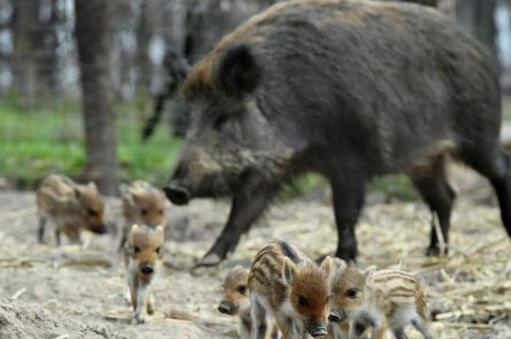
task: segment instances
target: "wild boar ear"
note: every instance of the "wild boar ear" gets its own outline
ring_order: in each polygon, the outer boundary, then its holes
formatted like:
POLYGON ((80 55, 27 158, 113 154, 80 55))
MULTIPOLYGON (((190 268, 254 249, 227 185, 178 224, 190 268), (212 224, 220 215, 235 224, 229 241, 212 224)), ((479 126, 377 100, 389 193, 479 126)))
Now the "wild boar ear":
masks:
POLYGON ((214 74, 215 83, 226 96, 235 98, 240 100, 253 93, 256 89, 261 81, 262 73, 255 57, 250 49, 247 45, 242 44, 228 49, 221 58, 214 74))
POLYGON ((284 261, 282 271, 283 281, 285 285, 290 285, 296 273, 296 268, 294 264, 291 260, 286 257, 284 261))

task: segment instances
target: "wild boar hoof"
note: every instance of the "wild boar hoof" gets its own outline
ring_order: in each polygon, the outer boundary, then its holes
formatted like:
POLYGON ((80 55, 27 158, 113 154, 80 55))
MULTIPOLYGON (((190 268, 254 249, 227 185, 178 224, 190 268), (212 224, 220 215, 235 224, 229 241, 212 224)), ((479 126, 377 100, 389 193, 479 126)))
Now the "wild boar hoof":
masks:
POLYGON ((197 266, 215 266, 219 264, 222 260, 220 256, 218 254, 214 253, 210 253, 205 256, 198 262, 197 266))
POLYGON ((435 246, 431 246, 427 248, 426 252, 426 256, 430 257, 439 256, 443 256, 447 255, 447 250, 446 248, 443 252, 439 247, 435 246))

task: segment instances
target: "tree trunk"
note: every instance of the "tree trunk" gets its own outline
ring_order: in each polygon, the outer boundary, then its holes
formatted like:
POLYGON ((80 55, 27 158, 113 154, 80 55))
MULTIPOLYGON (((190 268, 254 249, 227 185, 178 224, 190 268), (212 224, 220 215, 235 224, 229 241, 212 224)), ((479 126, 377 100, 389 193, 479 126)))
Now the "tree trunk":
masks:
POLYGON ((14 87, 20 96, 24 99, 23 102, 30 105, 36 93, 36 87, 35 46, 35 32, 37 28, 39 9, 39 1, 34 0, 30 1, 22 0, 12 0, 11 3, 13 10, 13 53, 14 61, 13 65, 14 87))
POLYGON ((58 88, 59 77, 58 62, 59 63, 57 49, 59 44, 58 37, 58 27, 65 19, 65 15, 60 6, 58 0, 51 0, 45 5, 49 6, 48 11, 50 15, 46 18, 39 18, 39 27, 35 33, 37 37, 35 43, 37 47, 37 54, 36 59, 38 78, 40 83, 38 85, 45 92, 55 92, 58 88))
POLYGON ((136 38, 137 42, 136 57, 136 65, 137 73, 136 80, 137 94, 141 97, 145 97, 149 90, 151 81, 151 74, 152 70, 151 63, 149 56, 149 45, 152 33, 149 17, 148 5, 147 1, 142 1, 140 5, 138 21, 136 29, 136 38))
POLYGON ((110 57, 109 53, 111 38, 110 20, 109 11, 110 1, 98 0, 75 0, 75 9, 76 17, 75 28, 81 76, 82 100, 82 110, 85 128, 87 163, 87 173, 89 177, 97 182, 101 191, 106 194, 113 194, 117 193, 118 173, 118 164, 116 150, 115 116, 112 105, 112 92, 110 74, 110 57))
POLYGON ((496 0, 465 0, 461 1, 456 1, 456 7, 457 17, 462 26, 470 32, 486 45, 487 45, 491 53, 497 58, 496 36, 497 32, 496 26, 494 18, 496 7, 496 0))

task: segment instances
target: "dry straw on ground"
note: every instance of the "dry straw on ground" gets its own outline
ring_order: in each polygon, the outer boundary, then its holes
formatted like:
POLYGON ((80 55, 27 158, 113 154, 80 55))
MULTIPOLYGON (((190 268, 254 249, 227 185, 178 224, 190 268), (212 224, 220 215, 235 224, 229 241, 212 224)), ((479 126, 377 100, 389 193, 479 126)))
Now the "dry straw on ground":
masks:
MULTIPOLYGON (((34 198, 30 193, 0 192, 0 337, 5 338, 227 338, 236 336, 236 320, 216 312, 221 281, 229 267, 240 263, 247 265, 259 248, 269 240, 277 238, 288 240, 301 248, 313 258, 326 254, 335 249, 336 237, 332 212, 328 199, 305 199, 276 205, 242 241, 237 252, 218 268, 192 269, 196 259, 202 255, 219 231, 228 212, 227 204, 198 201, 185 208, 171 208, 168 229, 169 240, 166 245, 166 269, 156 286, 157 312, 150 323, 140 326, 129 325, 130 309, 126 299, 127 287, 121 258, 116 252, 113 240, 109 237, 89 238, 89 248, 65 246, 57 250, 51 246, 35 244, 36 219, 33 211, 34 198)), ((423 254, 429 238, 430 213, 421 202, 406 203, 400 202, 372 204, 366 208, 357 230, 360 243, 360 265, 399 266, 417 273, 428 286, 429 302, 434 315, 433 330, 437 338, 511 338, 511 244, 500 223, 498 208, 490 204, 490 192, 483 183, 462 171, 456 171, 454 180, 462 197, 456 204, 452 220, 450 255, 443 258, 427 258, 423 254)), ((118 201, 110 202, 110 219, 117 219, 118 201)), ((417 334, 410 330, 409 338, 418 338, 417 334)))

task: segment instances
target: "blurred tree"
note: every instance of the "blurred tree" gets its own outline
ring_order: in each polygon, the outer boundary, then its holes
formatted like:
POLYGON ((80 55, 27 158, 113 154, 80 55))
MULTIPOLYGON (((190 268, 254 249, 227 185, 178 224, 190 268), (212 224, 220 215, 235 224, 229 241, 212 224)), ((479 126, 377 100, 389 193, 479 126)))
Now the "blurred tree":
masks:
POLYGON ((496 42, 497 30, 495 20, 496 0, 465 0, 456 2, 456 12, 458 21, 470 32, 487 45, 494 56, 497 57, 497 47, 496 42))
POLYGON ((75 0, 75 10, 76 16, 75 27, 81 76, 82 100, 82 110, 85 128, 87 163, 87 170, 86 175, 97 182, 101 191, 106 194, 116 194, 118 185, 118 165, 116 149, 115 115, 112 105, 112 88, 110 76, 110 60, 111 38, 110 15, 110 1, 98 0, 75 0))
POLYGON ((149 46, 152 34, 152 28, 150 15, 148 8, 149 5, 147 1, 141 1, 139 8, 138 18, 136 30, 136 60, 137 74, 136 78, 137 86, 137 91, 139 96, 145 97, 150 88, 151 78, 151 61, 149 57, 149 46))
POLYGON ((29 1, 23 0, 11 0, 12 16, 13 59, 12 68, 14 82, 14 87, 18 93, 22 95, 25 103, 30 104, 35 96, 36 88, 36 69, 35 64, 36 34, 35 34, 38 22, 39 4, 38 0, 29 1))
POLYGON ((38 77, 38 88, 44 91, 54 91, 58 89, 59 76, 58 59, 58 52, 57 50, 59 46, 58 27, 65 22, 66 17, 59 0, 44 0, 40 1, 38 21, 38 25, 35 31, 35 47, 37 51, 36 58, 36 64, 38 77))

